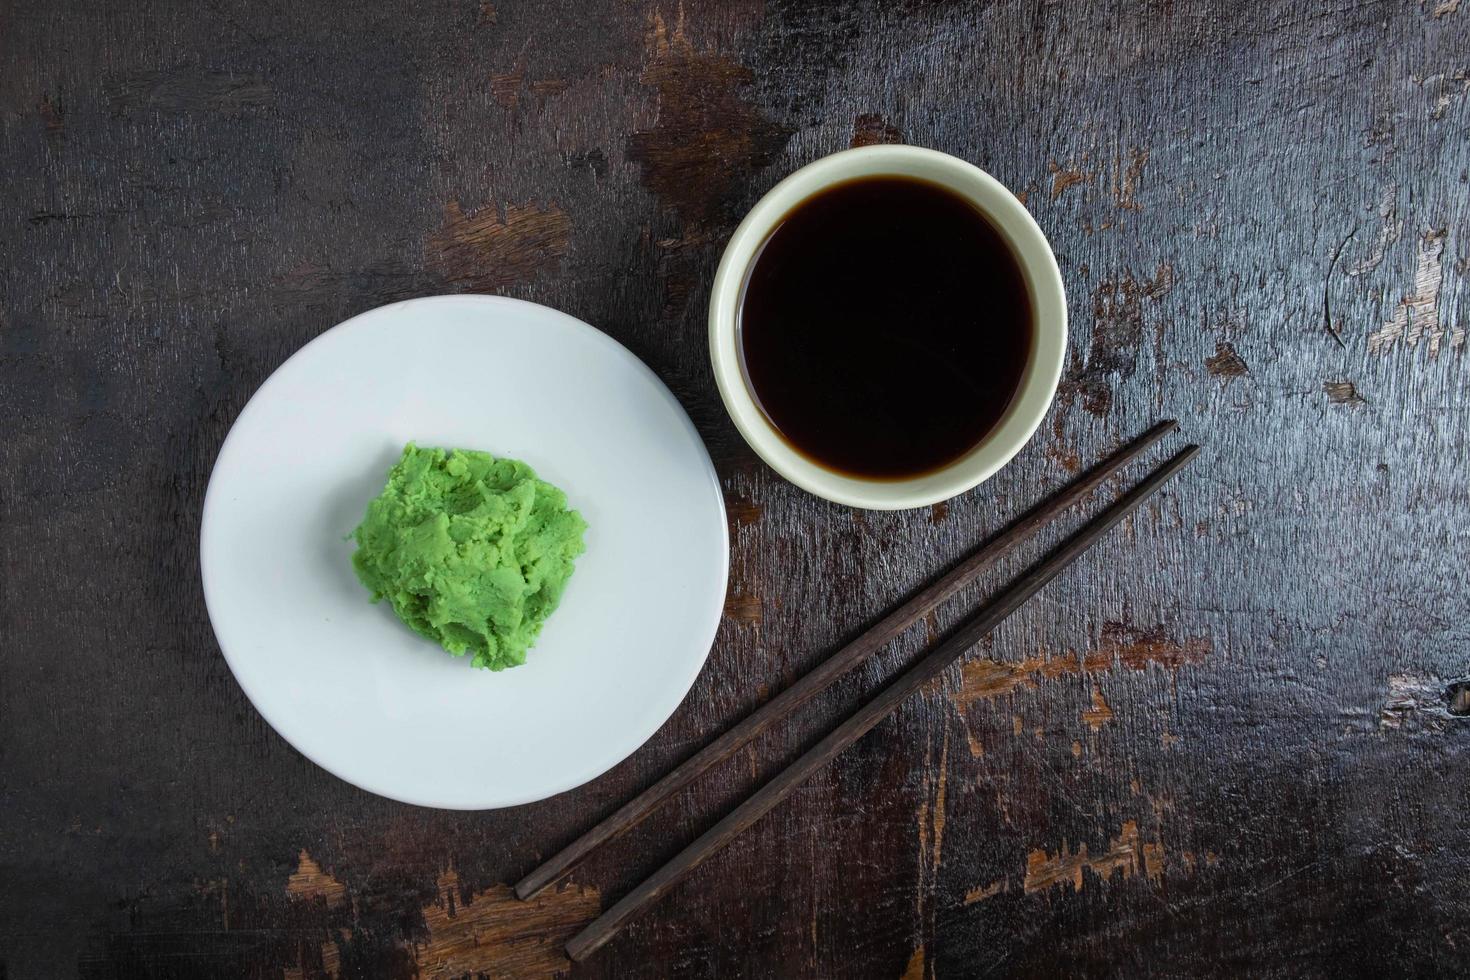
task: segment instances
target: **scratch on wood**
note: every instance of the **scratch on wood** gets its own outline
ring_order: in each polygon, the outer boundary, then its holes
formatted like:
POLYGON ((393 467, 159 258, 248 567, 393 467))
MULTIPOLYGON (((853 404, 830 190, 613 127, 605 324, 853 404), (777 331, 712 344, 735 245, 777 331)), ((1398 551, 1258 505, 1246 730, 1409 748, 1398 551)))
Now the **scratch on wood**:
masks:
POLYGON ((1331 282, 1333 274, 1347 245, 1356 235, 1359 226, 1355 225, 1339 244, 1332 255, 1324 280, 1323 291, 1323 321, 1324 329, 1340 348, 1347 347, 1334 321, 1331 310, 1331 282))
POLYGON ((925 968, 925 947, 921 944, 913 951, 904 971, 900 976, 900 980, 924 980, 926 975, 925 968))
POLYGON ((1443 0, 1433 8, 1432 15, 1434 19, 1439 19, 1455 13, 1459 8, 1461 0, 1443 0))
POLYGON ((968 906, 1009 891, 1009 879, 1002 878, 990 884, 969 889, 964 896, 963 905, 968 906))
POLYGON ((1388 676, 1386 693, 1378 715, 1378 728, 1380 732, 1405 732, 1421 730, 1441 731, 1450 720, 1444 697, 1445 686, 1441 678, 1404 673, 1388 676))
POLYGON ((438 877, 436 901, 422 908, 428 938, 412 947, 421 980, 447 980, 467 974, 488 974, 494 976, 546 976, 564 973, 571 967, 561 948, 575 932, 593 920, 600 911, 600 893, 594 888, 569 885, 523 902, 505 885, 496 885, 461 902, 458 874, 451 869, 438 877))
POLYGON ((540 79, 529 82, 529 90, 533 95, 543 98, 549 98, 560 94, 570 88, 570 83, 564 79, 540 79))
POLYGON ((763 619, 762 604, 758 596, 741 593, 731 592, 727 597, 724 607, 724 616, 737 622, 750 625, 755 625, 761 623, 763 619))
POLYGON ((1085 842, 1074 855, 1065 841, 1054 857, 1041 848, 1028 853, 1023 889, 1027 895, 1068 883, 1072 884, 1074 892, 1082 890, 1085 870, 1090 870, 1105 882, 1116 872, 1121 872, 1123 878, 1129 878, 1139 870, 1141 854, 1138 828, 1135 821, 1128 821, 1122 824, 1119 835, 1111 840, 1106 851, 1095 858, 1091 856, 1085 842))
POLYGON ((726 507, 727 517, 732 526, 737 527, 752 525, 758 522, 763 514, 763 506, 754 502, 740 497, 726 498, 726 507))
POLYGON ((1437 356, 1447 336, 1450 349, 1460 348, 1464 344, 1465 332, 1461 327, 1448 331, 1440 321, 1439 296, 1442 285, 1442 256, 1445 245, 1446 229, 1429 230, 1421 237, 1417 252, 1413 288, 1400 301, 1392 318, 1368 338, 1368 353, 1386 353, 1399 343, 1411 350, 1422 341, 1427 341, 1430 357, 1437 356))
POLYGON ((1239 377, 1248 374, 1248 368, 1231 343, 1217 343, 1215 355, 1205 358, 1204 364, 1207 370, 1212 376, 1228 378, 1239 377))
POLYGON ((1088 173, 1075 164, 1065 168, 1053 160, 1047 168, 1053 173, 1050 196, 1052 200, 1058 199, 1068 188, 1085 182, 1089 183, 1094 179, 1094 175, 1088 173))
POLYGON ((885 144, 903 144, 903 137, 900 130, 886 121, 880 114, 859 114, 854 121, 854 128, 850 143, 850 147, 856 147, 885 144))
POLYGON ((940 630, 937 610, 932 609, 924 616, 923 621, 925 626, 926 644, 932 644, 936 642, 939 636, 940 630))
POLYGON ((467 284, 479 289, 490 290, 529 281, 539 273, 556 268, 569 249, 570 219, 554 202, 540 208, 533 203, 506 206, 503 218, 493 206, 471 214, 464 213, 457 201, 451 201, 446 208, 445 222, 441 230, 430 237, 427 244, 429 257, 451 281, 467 284))
POLYGON ((994 699, 1020 689, 1034 689, 1040 680, 1082 673, 1101 673, 1117 667, 1142 671, 1153 665, 1172 670, 1201 663, 1213 651, 1213 642, 1207 637, 1172 638, 1163 624, 1142 629, 1123 622, 1110 621, 1104 624, 1096 647, 1085 653, 1070 650, 1059 654, 1042 653, 1019 661, 1003 662, 979 656, 962 664, 960 684, 950 697, 962 712, 979 701, 994 699))
POLYGON ((942 501, 932 505, 929 518, 930 524, 936 526, 943 523, 947 519, 950 507, 948 501, 942 501))
MULTIPOLYGON (((1052 670, 1051 677, 1068 671, 1054 666, 1058 662, 1042 657, 1031 658, 1013 663, 996 662, 983 656, 963 663, 961 670, 961 684, 952 697, 959 708, 964 711, 977 701, 999 697, 1021 687, 1035 687, 1032 675, 1045 669, 1052 670)), ((1017 717, 1017 728, 1021 721, 1017 717)))
POLYGON ((566 90, 569 84, 565 79, 553 79, 527 80, 525 52, 523 50, 515 65, 507 72, 489 75, 489 85, 492 99, 504 109, 512 110, 520 106, 522 93, 526 92, 543 99, 557 95, 566 90))
POLYGON ((947 805, 947 771, 950 736, 946 727, 936 775, 933 764, 931 739, 926 750, 924 788, 916 817, 919 857, 919 881, 915 891, 916 912, 921 922, 924 918, 925 902, 933 887, 941 861, 947 805))
POLYGON ((1119 207, 1126 210, 1142 210, 1136 201, 1138 186, 1150 154, 1147 148, 1129 150, 1129 161, 1120 178, 1115 178, 1114 194, 1119 207))
POLYGON ((336 942, 328 940, 320 944, 320 952, 324 972, 333 980, 338 980, 340 973, 340 955, 336 942))
POLYGON ((504 109, 515 109, 519 103, 520 94, 525 77, 525 58, 524 51, 513 67, 509 72, 489 75, 489 86, 493 100, 504 109))
POLYGON ((1081 714, 1081 718, 1093 732, 1101 731, 1102 726, 1113 719, 1114 713, 1106 702, 1100 689, 1094 688, 1092 692, 1092 708, 1084 710, 1081 714))
POLYGON ((1156 884, 1161 880, 1164 867, 1164 849, 1162 845, 1156 842, 1147 842, 1142 845, 1142 851, 1144 874, 1148 879, 1156 884))
POLYGON ((1160 262, 1155 271, 1153 278, 1143 284, 1144 294, 1147 298, 1158 299, 1171 292, 1175 283, 1175 271, 1171 262, 1160 262))
POLYGON ((285 889, 290 897, 308 900, 318 898, 323 899, 329 908, 335 908, 344 902, 346 895, 346 887, 331 875, 323 871, 317 862, 303 849, 299 854, 297 870, 289 876, 285 889))
POLYGON ((1366 399, 1360 395, 1352 381, 1346 380, 1330 380, 1323 383, 1323 390, 1327 395, 1330 403, 1337 404, 1359 405, 1366 403, 1366 399))
POLYGON ((943 742, 938 774, 938 781, 931 822, 931 827, 933 842, 930 861, 932 869, 936 871, 940 867, 944 831, 946 819, 947 759, 950 740, 948 729, 946 729, 943 742))
POLYGON ((1146 629, 1140 629, 1123 622, 1111 621, 1104 624, 1098 648, 1094 653, 1089 653, 1084 660, 1084 669, 1092 672, 1115 662, 1131 670, 1146 670, 1151 664, 1171 669, 1201 663, 1213 650, 1213 643, 1209 638, 1200 636, 1177 640, 1170 638, 1162 623, 1146 629))

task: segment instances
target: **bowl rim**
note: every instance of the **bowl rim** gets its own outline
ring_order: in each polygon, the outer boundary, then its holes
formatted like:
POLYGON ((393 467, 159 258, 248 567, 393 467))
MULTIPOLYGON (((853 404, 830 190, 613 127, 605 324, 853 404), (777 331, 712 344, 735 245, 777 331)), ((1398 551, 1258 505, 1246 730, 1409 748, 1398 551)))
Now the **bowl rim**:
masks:
POLYGON ((780 181, 758 201, 735 230, 725 248, 714 279, 708 314, 710 360, 722 401, 742 437, 763 460, 786 479, 813 494, 833 502, 864 509, 893 510, 930 506, 976 487, 1009 462, 1031 438, 1047 413, 1059 384, 1067 344, 1067 303, 1059 268, 1045 235, 1022 203, 1003 184, 977 166, 939 151, 907 145, 877 145, 838 152, 809 163, 780 181), (1012 247, 1030 291, 1035 322, 1032 348, 1015 398, 991 433, 969 452, 939 470, 905 479, 862 479, 829 469, 796 450, 781 436, 758 405, 745 377, 738 348, 737 315, 744 279, 758 250, 786 215, 802 201, 835 184, 857 178, 886 175, 914 177, 939 184, 965 197, 987 217, 1012 247))

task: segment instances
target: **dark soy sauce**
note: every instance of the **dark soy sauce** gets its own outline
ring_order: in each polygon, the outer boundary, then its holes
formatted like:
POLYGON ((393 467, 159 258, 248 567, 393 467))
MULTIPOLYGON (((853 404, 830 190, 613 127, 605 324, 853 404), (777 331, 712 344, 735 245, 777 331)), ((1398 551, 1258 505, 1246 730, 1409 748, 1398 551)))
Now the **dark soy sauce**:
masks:
POLYGON ((793 448, 828 468, 863 478, 906 479, 942 468, 978 445, 997 425, 1016 394, 1032 346, 1033 314, 1029 292, 1018 262, 1004 238, 969 201, 938 185, 912 178, 883 176, 845 181, 803 201, 787 214, 759 251, 747 275, 739 311, 739 343, 747 379, 764 413, 793 448))

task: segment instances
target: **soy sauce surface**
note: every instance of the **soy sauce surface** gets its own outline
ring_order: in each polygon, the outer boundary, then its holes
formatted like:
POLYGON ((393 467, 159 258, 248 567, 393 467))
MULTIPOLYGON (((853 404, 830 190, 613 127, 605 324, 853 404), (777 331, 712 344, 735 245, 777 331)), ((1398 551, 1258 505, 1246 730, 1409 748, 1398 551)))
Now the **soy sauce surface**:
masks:
POLYGON ((740 306, 738 329, 745 373, 760 405, 772 423, 798 451, 830 469, 865 478, 905 479, 941 468, 979 444, 999 422, 1016 393, 1032 344, 1034 315, 1020 265, 1003 237, 972 204, 944 187, 915 179, 885 176, 840 183, 798 204, 764 243, 748 273, 740 306))

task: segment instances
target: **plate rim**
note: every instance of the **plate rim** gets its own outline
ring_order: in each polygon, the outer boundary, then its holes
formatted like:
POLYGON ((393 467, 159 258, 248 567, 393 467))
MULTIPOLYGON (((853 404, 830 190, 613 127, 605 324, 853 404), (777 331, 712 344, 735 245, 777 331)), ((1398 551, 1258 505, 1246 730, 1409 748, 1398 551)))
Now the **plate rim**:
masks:
POLYGON ((546 800, 593 781, 631 757, 651 739, 687 700, 715 645, 729 583, 730 555, 729 521, 720 480, 704 440, 683 405, 653 369, 617 339, 575 316, 537 302, 493 294, 453 293, 409 298, 364 310, 322 331, 288 356, 257 386, 233 421, 213 459, 201 509, 198 537, 200 578, 209 625, 220 652, 233 677, 251 705, 277 735, 301 757, 349 785, 384 798, 411 805, 454 811, 476 811, 508 808, 546 800), (719 585, 703 621, 710 639, 682 682, 682 693, 625 754, 572 775, 545 791, 506 797, 494 802, 444 802, 394 791, 366 779, 351 778, 296 743, 277 723, 278 710, 267 711, 235 666, 239 651, 233 657, 216 623, 217 584, 213 586, 206 556, 211 516, 220 508, 217 477, 241 424, 261 397, 291 364, 324 339, 359 324, 362 320, 401 312, 405 307, 457 305, 497 308, 529 308, 562 321, 571 331, 584 333, 641 372, 670 407, 695 444, 719 514, 719 542, 723 559, 720 565, 719 585))

